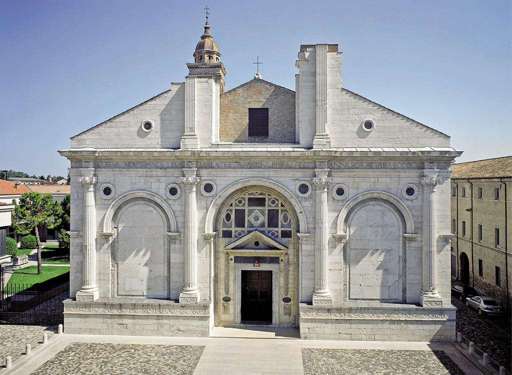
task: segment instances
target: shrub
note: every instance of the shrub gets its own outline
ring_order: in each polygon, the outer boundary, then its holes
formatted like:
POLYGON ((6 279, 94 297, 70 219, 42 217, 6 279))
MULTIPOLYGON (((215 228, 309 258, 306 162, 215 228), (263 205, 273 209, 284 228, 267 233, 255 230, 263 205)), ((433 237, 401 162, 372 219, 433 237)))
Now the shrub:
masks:
POLYGON ((59 248, 64 249, 68 249, 69 251, 70 245, 70 237, 69 232, 64 229, 61 229, 58 234, 59 248))
POLYGON ((10 237, 6 237, 6 254, 12 256, 16 256, 17 252, 17 245, 16 240, 10 237))
POLYGON ((21 248, 34 249, 37 247, 37 240, 35 236, 33 235, 27 235, 23 237, 22 237, 20 242, 21 244, 21 248))

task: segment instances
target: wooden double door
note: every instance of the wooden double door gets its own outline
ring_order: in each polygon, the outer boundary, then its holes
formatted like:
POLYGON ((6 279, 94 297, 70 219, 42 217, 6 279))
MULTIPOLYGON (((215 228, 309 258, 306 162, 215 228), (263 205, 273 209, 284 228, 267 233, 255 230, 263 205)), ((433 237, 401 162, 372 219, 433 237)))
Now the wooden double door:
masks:
POLYGON ((242 270, 241 313, 241 323, 246 324, 272 324, 272 271, 246 271, 242 270))

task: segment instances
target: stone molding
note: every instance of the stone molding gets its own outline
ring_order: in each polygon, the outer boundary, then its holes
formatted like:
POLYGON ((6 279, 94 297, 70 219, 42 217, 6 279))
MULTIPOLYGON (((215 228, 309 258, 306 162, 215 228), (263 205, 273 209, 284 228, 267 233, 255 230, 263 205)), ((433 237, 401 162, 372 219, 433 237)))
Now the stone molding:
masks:
POLYGON ((449 320, 455 312, 455 308, 443 308, 437 307, 427 308, 405 305, 402 307, 378 307, 374 306, 360 307, 334 307, 312 306, 300 305, 300 319, 331 320, 398 320, 402 321, 419 320, 449 320))
POLYGON ((122 205, 131 200, 143 199, 151 202, 159 207, 165 214, 168 226, 167 230, 170 232, 177 232, 177 224, 175 216, 171 208, 162 197, 155 193, 148 191, 138 190, 125 193, 112 202, 105 213, 103 221, 103 233, 108 236, 112 236, 115 235, 113 220, 115 214, 122 205))
POLYGON ((92 314, 97 315, 139 315, 144 316, 151 315, 190 316, 209 316, 209 308, 208 304, 203 304, 197 303, 184 305, 169 301, 165 301, 165 303, 145 303, 143 299, 139 302, 125 302, 112 300, 107 302, 105 301, 97 300, 94 302, 64 301, 64 314, 74 313, 72 314, 88 315, 92 314))
POLYGON ((294 209, 298 218, 300 231, 307 232, 307 220, 305 215, 305 211, 299 201, 289 189, 283 185, 270 179, 260 178, 245 178, 232 183, 223 189, 213 200, 208 208, 205 223, 204 233, 209 233, 214 232, 216 222, 215 221, 218 211, 227 198, 238 190, 247 187, 253 187, 262 186, 276 191, 285 197, 294 209))

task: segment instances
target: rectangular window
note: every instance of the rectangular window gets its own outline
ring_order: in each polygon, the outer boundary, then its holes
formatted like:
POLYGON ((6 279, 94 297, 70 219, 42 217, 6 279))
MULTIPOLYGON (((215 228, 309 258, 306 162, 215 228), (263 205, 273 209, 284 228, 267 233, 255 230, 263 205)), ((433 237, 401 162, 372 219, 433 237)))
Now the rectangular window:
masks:
POLYGON ((483 261, 484 260, 480 259, 478 261, 478 273, 480 277, 483 277, 483 261))
POLYGON ((456 219, 452 219, 452 233, 455 234, 456 232, 456 219))
POLYGON ((268 108, 249 108, 249 116, 248 137, 268 137, 269 133, 269 119, 268 108))
POLYGON ((495 187, 495 200, 499 200, 500 198, 500 190, 498 186, 496 189, 495 187))
POLYGON ((483 238, 483 226, 484 225, 480 224, 478 226, 478 241, 480 241, 481 242, 483 238))
POLYGON ((478 190, 478 199, 483 199, 483 188, 479 187, 478 190))
POLYGON ((462 192, 461 196, 464 197, 466 197, 466 191, 465 187, 462 187, 462 192))
POLYGON ((457 193, 457 187, 456 185, 452 187, 452 197, 456 197, 457 193))
POLYGON ((495 247, 499 247, 500 243, 500 232, 499 228, 495 228, 495 247))
POLYGON ((499 266, 495 266, 495 282, 497 286, 501 287, 501 271, 499 266))
POLYGON ((465 237, 466 235, 466 222, 464 221, 462 221, 462 237, 465 237))

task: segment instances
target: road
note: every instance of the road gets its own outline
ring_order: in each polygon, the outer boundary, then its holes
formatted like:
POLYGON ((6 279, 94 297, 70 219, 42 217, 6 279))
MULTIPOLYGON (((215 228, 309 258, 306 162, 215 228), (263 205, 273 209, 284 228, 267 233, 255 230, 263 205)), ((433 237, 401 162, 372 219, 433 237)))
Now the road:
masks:
POLYGON ((495 360, 510 370, 511 354, 511 328, 509 322, 508 326, 505 318, 496 318, 483 316, 479 315, 476 311, 466 306, 463 302, 456 298, 452 298, 452 303, 457 309, 457 331, 460 332, 482 350, 486 352, 495 360))

